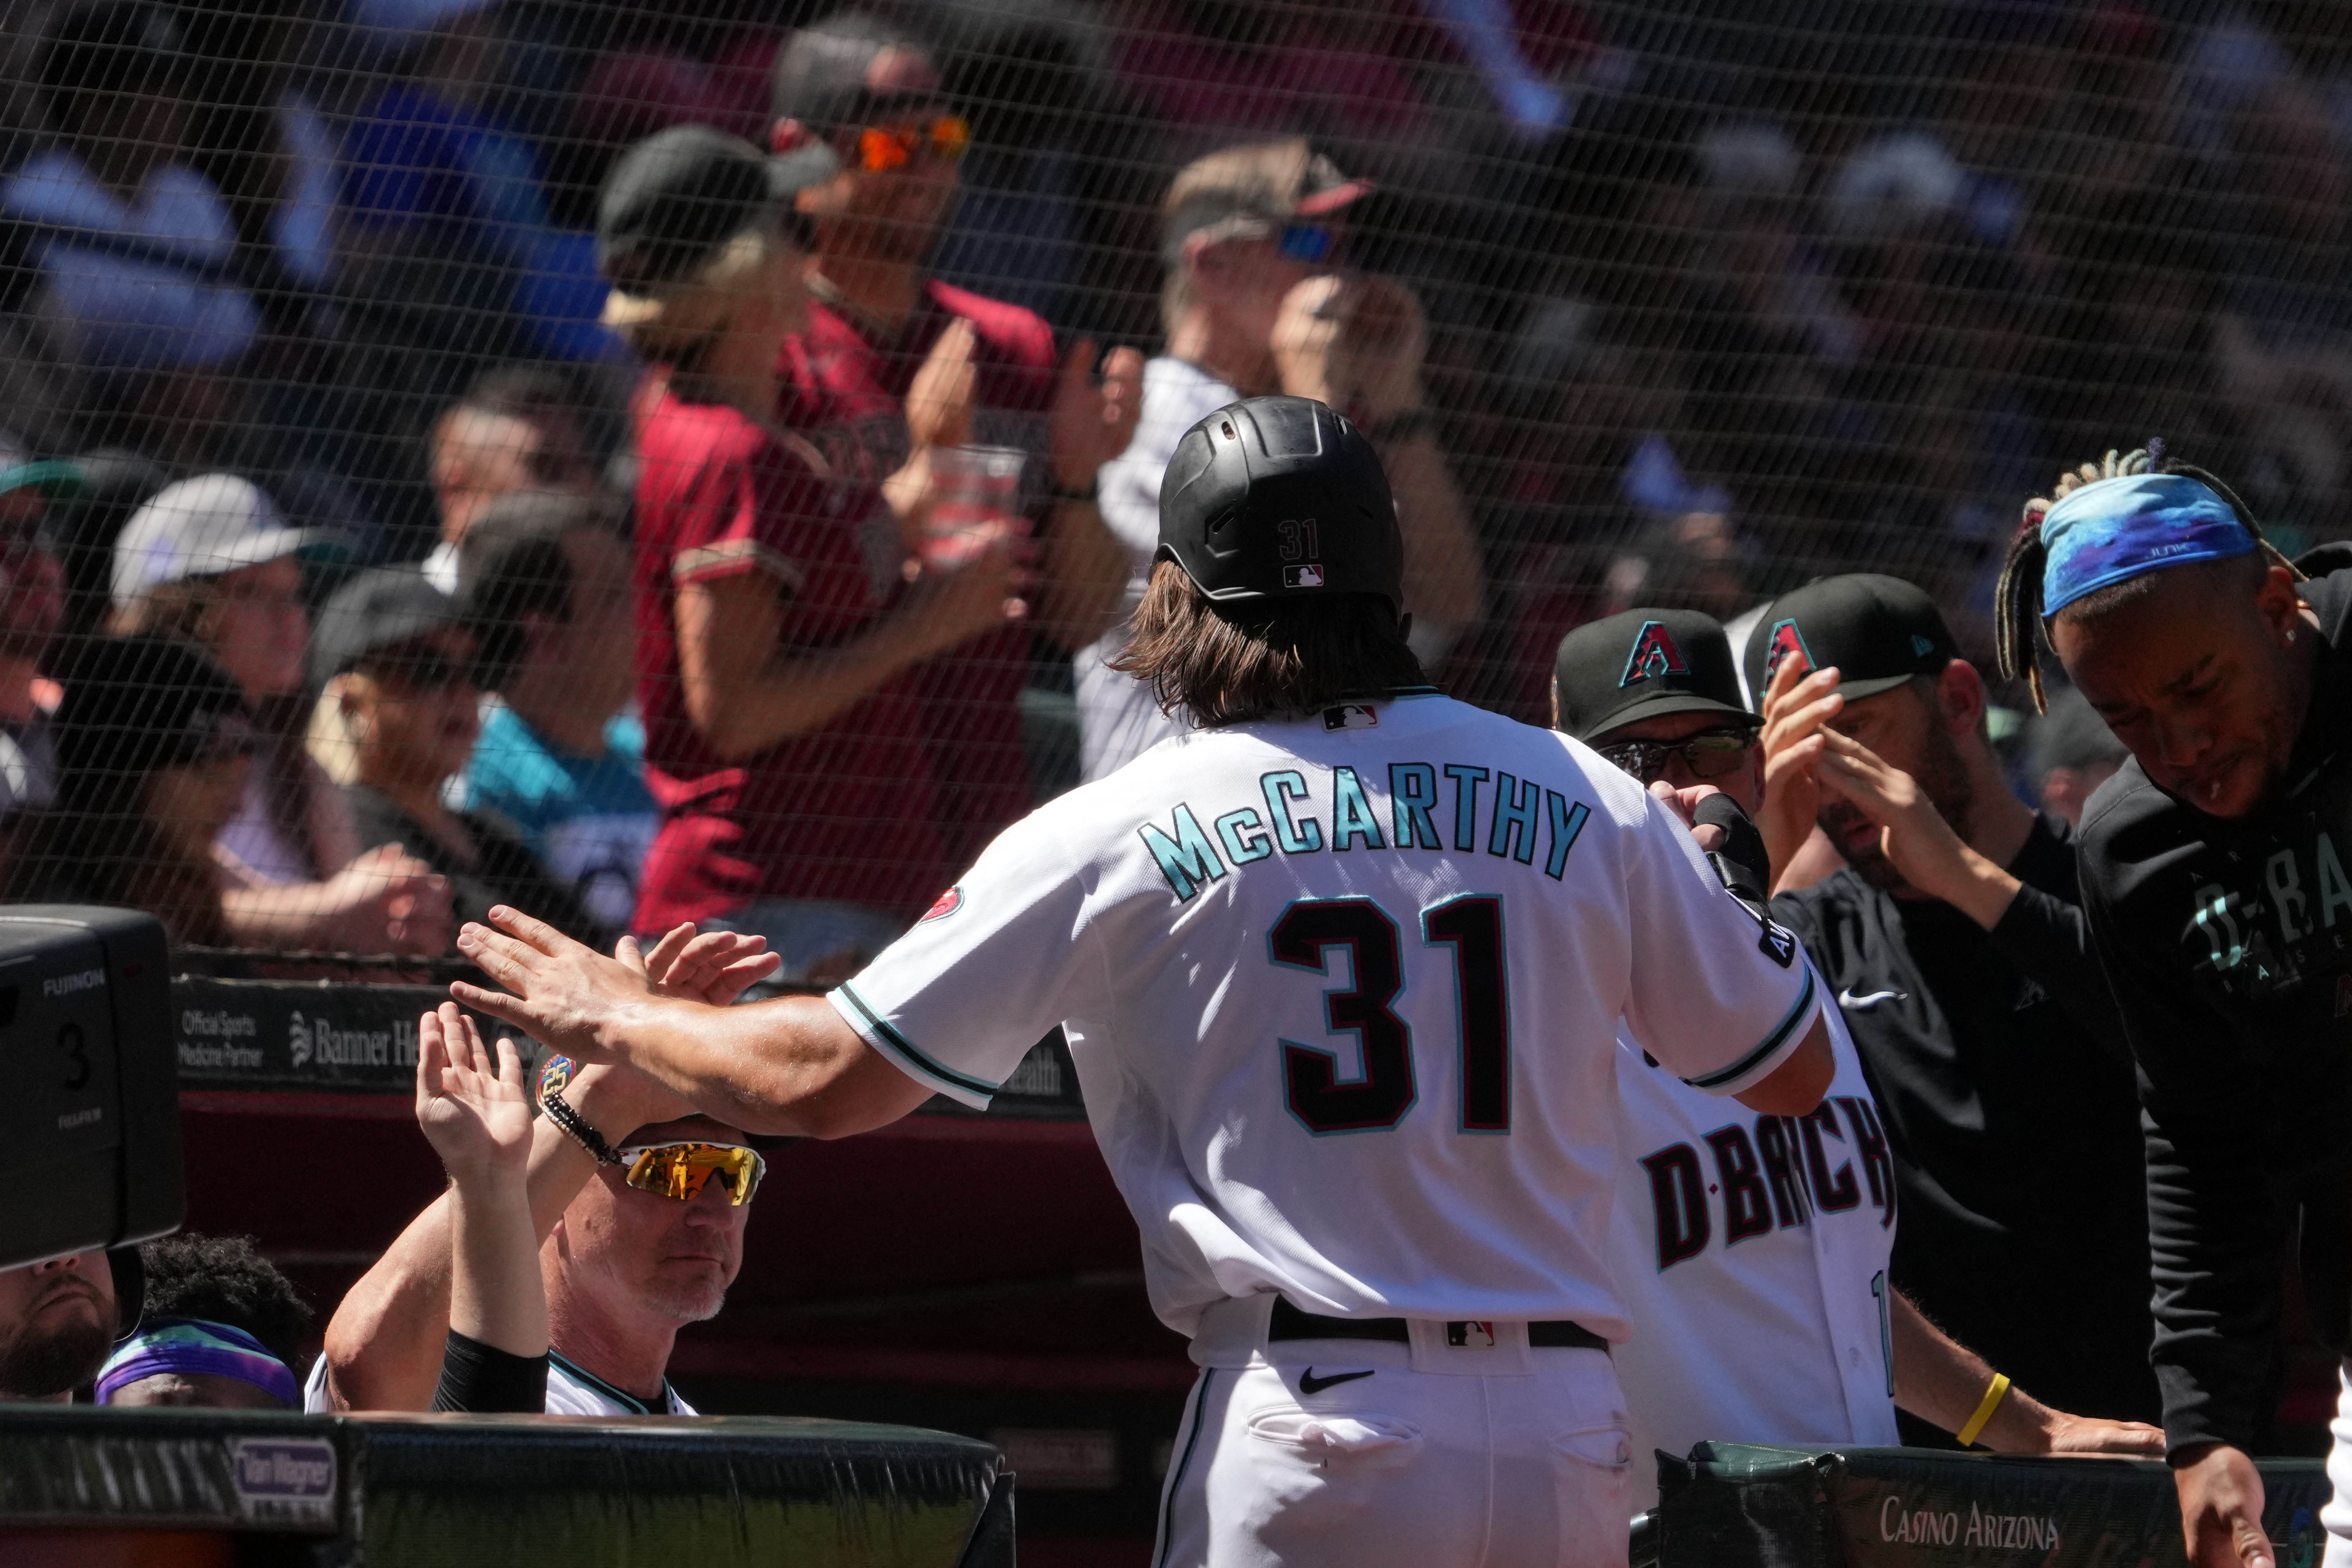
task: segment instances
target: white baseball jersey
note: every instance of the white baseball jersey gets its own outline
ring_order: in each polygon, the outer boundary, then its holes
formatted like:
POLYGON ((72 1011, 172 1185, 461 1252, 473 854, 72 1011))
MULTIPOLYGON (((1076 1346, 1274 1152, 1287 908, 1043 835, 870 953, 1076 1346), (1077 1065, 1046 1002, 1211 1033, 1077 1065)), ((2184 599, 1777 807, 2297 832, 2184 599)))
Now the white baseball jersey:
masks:
MULTIPOLYGON (((656 1407, 606 1382, 557 1352, 551 1352, 544 1406, 547 1414, 608 1415, 662 1414, 690 1415, 698 1414, 665 1379, 662 1404, 656 1407)), ((322 1354, 313 1364, 304 1387, 304 1409, 310 1413, 333 1414, 333 1407, 326 1386, 327 1361, 322 1354)))
POLYGON ((1611 1258, 1635 1333, 1615 1354, 1633 1432, 1637 1510, 1655 1502, 1654 1449, 1682 1457, 1704 1439, 1767 1443, 1895 1445, 1888 1271, 1897 1205, 1889 1148, 1853 1045, 1835 1008, 1827 1010, 1837 1073, 1821 1106, 1803 1119, 1762 1116, 1697 1093, 1648 1062, 1628 1035, 1619 1037, 1618 1171, 1611 1258))
POLYGON ((1310 1312, 1446 1319, 1577 1320, 1614 1341, 1628 1331, 1605 1261, 1615 1158, 1613 1038, 1622 1016, 1669 1069, 1719 1095, 1751 1087, 1785 1059, 1820 1009, 1816 983, 1791 940, 1726 895, 1673 812, 1580 743, 1420 689, 1288 721, 1192 732, 1161 742, 1117 774, 1064 795, 1003 834, 922 921, 830 999, 873 1047, 936 1091, 982 1108, 1041 1034, 1063 1025, 1105 1160, 1140 1227, 1148 1287, 1161 1320, 1189 1335, 1210 1301, 1276 1290, 1310 1312))

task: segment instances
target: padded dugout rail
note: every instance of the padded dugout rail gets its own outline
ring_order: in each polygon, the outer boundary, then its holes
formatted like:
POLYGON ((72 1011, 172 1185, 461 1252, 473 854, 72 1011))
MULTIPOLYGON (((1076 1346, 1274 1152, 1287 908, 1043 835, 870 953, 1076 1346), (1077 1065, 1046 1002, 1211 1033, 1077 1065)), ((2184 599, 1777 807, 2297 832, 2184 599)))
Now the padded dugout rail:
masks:
MULTIPOLYGON (((1970 1564, 2030 1563, 2044 1568, 2133 1563, 2178 1564, 2185 1560, 2174 1485, 2168 1467, 2156 1459, 2021 1458, 1897 1448, 1811 1449, 1702 1443, 1686 1460, 1661 1460, 1661 1502, 1635 1540, 1634 1568, 1958 1568, 1970 1564)), ((2264 1529, 2286 1568, 2309 1568, 2319 1561, 2323 1538, 2316 1516, 2331 1491, 2320 1460, 2259 1461, 2265 1488, 2264 1529)))
POLYGON ((341 1418, 222 1411, 82 1408, 0 1408, 0 1562, 19 1532, 54 1542, 58 1530, 194 1532, 232 1539, 235 1562, 344 1565, 479 1563, 508 1568, 614 1568, 650 1563, 848 1568, 1013 1568, 1013 1479, 990 1444, 917 1428, 790 1418, 375 1416, 341 1418))

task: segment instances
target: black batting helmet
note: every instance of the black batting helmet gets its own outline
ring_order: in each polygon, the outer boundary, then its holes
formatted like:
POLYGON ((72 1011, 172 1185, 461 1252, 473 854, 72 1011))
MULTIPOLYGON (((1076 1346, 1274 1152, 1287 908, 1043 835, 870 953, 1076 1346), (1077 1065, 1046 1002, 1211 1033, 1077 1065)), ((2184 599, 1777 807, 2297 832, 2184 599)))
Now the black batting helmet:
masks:
POLYGON ((1221 603, 1265 598, 1377 594, 1402 615, 1402 545, 1391 491, 1372 446, 1350 421, 1323 404, 1302 396, 1273 395, 1247 398, 1217 410, 1187 430, 1167 467, 1160 488, 1158 559, 1174 560, 1207 598, 1221 603))

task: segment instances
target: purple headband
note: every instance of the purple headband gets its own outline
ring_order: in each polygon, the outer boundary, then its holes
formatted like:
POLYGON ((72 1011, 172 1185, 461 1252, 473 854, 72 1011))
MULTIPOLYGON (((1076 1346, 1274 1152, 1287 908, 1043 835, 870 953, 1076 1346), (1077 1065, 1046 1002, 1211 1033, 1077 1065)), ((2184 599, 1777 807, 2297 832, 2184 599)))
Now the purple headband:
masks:
POLYGON ((100 1372, 95 1387, 95 1404, 107 1405, 120 1389, 149 1377, 173 1373, 211 1374, 236 1379, 263 1390, 289 1408, 299 1409, 303 1403, 291 1369, 244 1331, 216 1321, 166 1317, 142 1325, 141 1331, 119 1345, 100 1372))

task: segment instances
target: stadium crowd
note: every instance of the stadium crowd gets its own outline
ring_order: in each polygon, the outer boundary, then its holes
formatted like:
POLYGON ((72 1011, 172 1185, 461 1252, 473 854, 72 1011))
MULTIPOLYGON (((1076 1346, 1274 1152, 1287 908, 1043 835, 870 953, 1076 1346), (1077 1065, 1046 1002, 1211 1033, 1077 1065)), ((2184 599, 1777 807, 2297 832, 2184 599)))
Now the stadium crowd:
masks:
MULTIPOLYGON (((1807 40, 1796 6, 1303 3, 900 4, 750 25, 730 14, 364 0, 333 20, 110 1, 16 11, 16 146, 0 167, 0 899, 147 908, 183 948, 442 959, 496 905, 519 907, 704 1002, 844 980, 902 932, 999 830, 1071 785, 1108 776, 1179 724, 1118 662, 1151 575, 1161 478, 1185 430, 1236 398, 1288 392, 1344 409, 1376 448, 1396 495, 1412 655, 1457 696, 1586 738, 1646 783, 1741 779, 1771 849, 1777 909, 1842 994, 1931 1001, 1847 1017, 1881 1123, 1847 1122, 1895 1238, 1890 1274, 1946 1382, 1887 1387, 1913 1440, 2145 1451, 2158 1445, 2131 1051, 2085 930, 2071 829, 2126 750, 2071 689, 2041 714, 1996 676, 1995 592, 2022 503, 2064 464, 2148 431, 2233 479, 2287 556, 2352 531, 2351 44, 2157 5, 1963 5, 1842 31, 1843 68, 1756 58, 1807 40), (1639 715, 1578 694, 1671 675, 1722 673, 1639 715), (2033 1391, 1994 1426, 1961 1385, 1990 1367, 2033 1391), (2008 1269, 2044 1282, 2032 1311, 1981 1285, 2008 1269)), ((755 1142, 624 1069, 559 1068, 538 1087, 452 1007, 426 1018, 417 1114, 453 1181, 335 1311, 303 1390, 303 1306, 249 1247, 195 1237, 146 1248, 143 1287, 95 1254, 0 1279, 0 1395, 163 1403, 687 1411, 663 1373, 677 1328, 719 1310, 762 1168, 755 1142)), ((1620 1188, 1664 1203, 1673 1163, 1627 1171, 1620 1188)), ((1814 1130, 1811 1203, 1840 1205, 1814 1130)))

